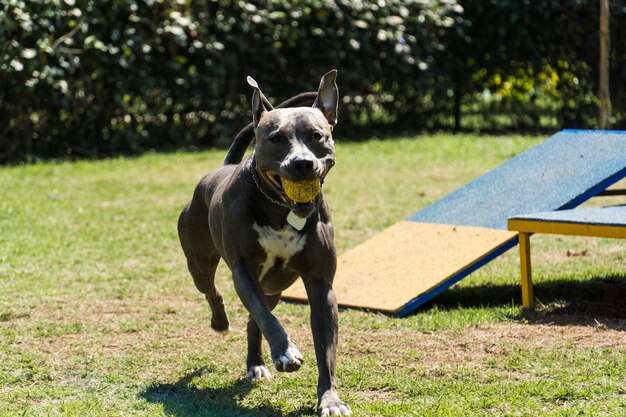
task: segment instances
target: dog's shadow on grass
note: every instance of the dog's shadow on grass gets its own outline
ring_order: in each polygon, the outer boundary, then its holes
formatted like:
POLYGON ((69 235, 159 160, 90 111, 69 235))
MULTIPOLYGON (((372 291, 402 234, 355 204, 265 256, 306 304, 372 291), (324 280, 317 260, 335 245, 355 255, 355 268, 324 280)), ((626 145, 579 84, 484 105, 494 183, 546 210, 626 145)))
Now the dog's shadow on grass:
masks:
POLYGON ((179 417, 222 417, 226 416, 247 417, 297 417, 313 415, 313 409, 309 407, 303 407, 295 411, 285 414, 275 407, 269 406, 262 406, 253 408, 242 406, 241 402, 251 390, 255 388, 256 383, 243 379, 226 386, 217 388, 200 388, 194 385, 194 379, 212 371, 209 367, 202 367, 185 375, 177 381, 172 383, 154 383, 140 393, 140 397, 151 403, 162 404, 165 415, 179 417))
MULTIPOLYGON (((596 326, 601 325, 618 330, 626 330, 626 274, 611 274, 582 280, 562 279, 535 282, 534 287, 536 311, 525 310, 511 318, 515 320, 523 319, 531 323, 550 323, 556 325, 583 325, 596 326)), ((474 307, 495 307, 521 303, 521 289, 518 283, 508 285, 486 285, 467 287, 453 287, 434 300, 428 305, 448 309, 474 307)))

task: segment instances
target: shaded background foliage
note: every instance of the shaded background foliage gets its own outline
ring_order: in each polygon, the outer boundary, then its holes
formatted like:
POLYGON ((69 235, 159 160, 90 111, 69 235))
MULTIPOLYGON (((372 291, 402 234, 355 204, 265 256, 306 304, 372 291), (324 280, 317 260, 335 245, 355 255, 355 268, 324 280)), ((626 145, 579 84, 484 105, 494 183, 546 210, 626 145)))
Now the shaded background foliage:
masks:
MULTIPOLYGON (((430 129, 552 131, 562 127, 595 128, 597 119, 598 1, 568 0, 557 2, 546 0, 373 0, 369 1, 323 0, 226 1, 192 0, 4 0, 0 14, 0 162, 23 161, 62 156, 103 156, 118 153, 137 153, 151 149, 172 149, 225 145, 249 119, 250 88, 245 83, 246 74, 255 77, 268 97, 277 102, 302 91, 315 90, 320 76, 330 68, 339 68, 342 95, 341 122, 335 135, 354 139, 381 132, 430 129)), ((626 1, 611 1, 611 90, 614 110, 613 127, 626 128, 625 90, 626 74, 626 1)))

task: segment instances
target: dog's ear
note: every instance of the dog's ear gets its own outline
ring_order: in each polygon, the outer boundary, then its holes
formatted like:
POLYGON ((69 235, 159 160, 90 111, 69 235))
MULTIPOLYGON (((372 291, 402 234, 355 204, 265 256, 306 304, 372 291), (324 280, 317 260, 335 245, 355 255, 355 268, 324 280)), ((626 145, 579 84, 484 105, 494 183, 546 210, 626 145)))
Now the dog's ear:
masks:
POLYGON ((250 86, 254 88, 254 92, 252 98, 253 125, 256 128, 262 116, 265 112, 273 110, 272 106, 264 95, 261 91, 256 81, 252 77, 248 76, 247 81, 250 86))
POLYGON ((313 105, 313 107, 320 109, 328 121, 330 125, 334 127, 337 122, 338 92, 338 89, 336 84, 337 70, 331 70, 322 77, 319 87, 317 96, 313 105))

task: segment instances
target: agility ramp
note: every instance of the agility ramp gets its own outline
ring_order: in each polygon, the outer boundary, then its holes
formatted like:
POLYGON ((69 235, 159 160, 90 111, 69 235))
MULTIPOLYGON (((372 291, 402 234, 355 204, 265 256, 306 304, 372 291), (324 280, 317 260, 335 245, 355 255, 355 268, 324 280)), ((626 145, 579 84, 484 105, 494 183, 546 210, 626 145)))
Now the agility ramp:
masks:
MULTIPOLYGON (((401 317, 410 313, 474 271, 491 261, 517 244, 517 234, 507 230, 507 219, 516 215, 574 208, 626 176, 626 132, 564 130, 513 158, 343 254, 338 258, 338 268, 333 287, 341 306, 381 311, 401 317)), ((302 284, 300 279, 282 295, 286 299, 306 301, 306 294, 302 284)))

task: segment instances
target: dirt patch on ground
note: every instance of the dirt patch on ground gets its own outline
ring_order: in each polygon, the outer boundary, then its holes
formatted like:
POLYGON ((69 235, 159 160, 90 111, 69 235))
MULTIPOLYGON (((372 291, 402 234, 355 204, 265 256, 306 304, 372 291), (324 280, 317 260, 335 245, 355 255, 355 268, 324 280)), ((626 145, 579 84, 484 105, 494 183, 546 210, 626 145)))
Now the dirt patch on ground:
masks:
MULTIPOLYGON (((202 347, 202 352, 214 352, 217 356, 235 352, 242 374, 245 357, 245 314, 234 314, 232 322, 233 332, 227 336, 218 335, 209 329, 209 312, 206 305, 179 296, 161 299, 158 307, 151 306, 152 300, 109 300, 90 304, 77 302, 72 306, 62 302, 52 302, 47 308, 34 310, 28 316, 4 322, 4 325, 22 327, 26 330, 41 320, 44 312, 48 323, 81 324, 73 332, 34 338, 19 338, 16 342, 21 350, 38 351, 59 375, 67 371, 67 367, 88 368, 90 364, 79 358, 115 358, 138 355, 161 372, 174 371, 180 368, 184 357, 198 355, 198 347, 202 347)), ((382 326, 378 328, 367 329, 342 326, 340 332, 340 362, 354 358, 371 360, 371 366, 379 367, 381 372, 402 372, 408 369, 419 375, 430 375, 457 369, 485 369, 493 359, 498 363, 519 351, 556 349, 562 347, 572 349, 609 348, 626 351, 626 320, 614 316, 609 319, 594 319, 592 315, 540 313, 530 322, 519 321, 477 326, 463 329, 424 332, 418 328, 382 326)), ((314 363, 313 346, 306 309, 302 316, 280 317, 290 335, 305 354, 308 363, 314 363)), ((393 395, 382 389, 364 393, 363 399, 373 398, 384 399, 393 395)), ((608 304, 621 306, 626 294, 611 293, 615 296, 608 304)), ((521 373, 514 378, 525 378, 521 373)))
POLYGON ((388 370, 402 364, 403 367, 416 363, 430 371, 442 368, 462 367, 468 369, 483 367, 487 359, 507 356, 517 349, 546 350, 567 346, 581 349, 594 348, 626 348, 626 331, 607 328, 601 324, 594 326, 512 323, 500 323, 459 330, 451 330, 427 333, 405 329, 392 330, 382 329, 366 332, 343 329, 342 340, 342 350, 349 355, 373 355, 382 368, 388 370))
POLYGON ((617 244, 607 248, 597 249, 597 242, 589 238, 571 237, 566 237, 573 242, 584 242, 585 246, 584 248, 573 248, 556 251, 544 251, 546 252, 536 251, 532 252, 532 256, 533 262, 542 263, 562 263, 569 262, 575 258, 614 258, 623 254, 624 253, 625 245, 617 244))
POLYGON ((60 364, 78 355, 88 357, 94 355, 107 358, 121 357, 126 354, 163 347, 191 344, 195 342, 206 343, 207 334, 210 337, 208 307, 201 303, 178 296, 162 296, 157 305, 152 299, 120 299, 92 300, 88 303, 81 300, 61 297, 48 300, 13 320, 6 320, 3 325, 37 337, 20 338, 16 339, 22 349, 37 352, 47 357, 52 364, 60 364), (206 307, 206 315, 202 321, 196 311, 206 307))

